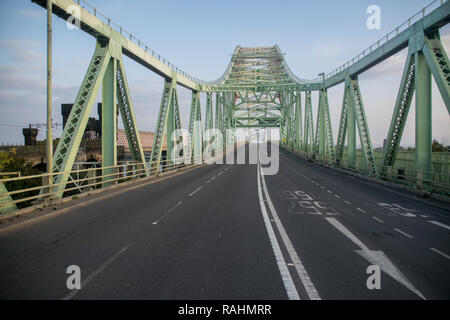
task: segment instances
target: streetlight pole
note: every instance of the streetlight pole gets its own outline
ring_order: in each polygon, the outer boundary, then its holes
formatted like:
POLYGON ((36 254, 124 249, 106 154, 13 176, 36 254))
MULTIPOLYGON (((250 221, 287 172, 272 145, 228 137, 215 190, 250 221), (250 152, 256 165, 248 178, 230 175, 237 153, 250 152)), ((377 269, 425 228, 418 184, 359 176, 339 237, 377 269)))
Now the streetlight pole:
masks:
MULTIPOLYGON (((51 186, 53 182, 53 175, 52 177, 53 169, 53 147, 52 124, 52 0, 47 0, 47 113, 46 152, 47 167, 48 179, 48 186, 51 186)), ((51 192, 51 188, 49 188, 47 192, 51 192)))

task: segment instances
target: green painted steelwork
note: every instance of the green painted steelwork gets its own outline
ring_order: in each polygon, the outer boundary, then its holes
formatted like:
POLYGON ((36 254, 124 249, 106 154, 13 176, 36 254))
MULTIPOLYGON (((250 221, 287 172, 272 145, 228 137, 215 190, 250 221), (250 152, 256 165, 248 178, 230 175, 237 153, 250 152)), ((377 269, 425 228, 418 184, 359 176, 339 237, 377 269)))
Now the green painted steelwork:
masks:
POLYGON ((353 107, 354 114, 358 128, 361 145, 363 151, 364 159, 366 163, 369 175, 375 176, 377 171, 375 164, 375 161, 371 139, 364 107, 359 85, 358 80, 356 79, 349 79, 348 83, 349 85, 349 100, 353 107))
POLYGON ((198 163, 202 161, 203 143, 203 134, 201 124, 201 117, 200 96, 200 92, 192 92, 192 97, 190 114, 189 129, 189 133, 191 138, 188 155, 193 163, 198 163))
POLYGON ((312 155, 314 151, 314 133, 313 116, 312 111, 311 92, 307 91, 305 95, 305 115, 304 138, 304 151, 306 156, 312 156, 312 155))
MULTIPOLYGON (((117 59, 110 59, 105 75, 103 79, 102 91, 102 167, 109 167, 117 165, 117 88, 117 59)), ((115 170, 114 168, 103 169, 103 175, 112 175, 105 177, 105 181, 113 179, 115 170)), ((110 185, 105 182, 104 186, 110 185)))
POLYGON ((56 149, 53 160, 53 173, 64 173, 57 176, 54 180, 55 183, 62 183, 55 187, 55 191, 62 191, 56 197, 61 197, 64 189, 74 162, 91 111, 110 61, 111 55, 108 49, 108 45, 104 45, 97 43, 96 49, 70 114, 63 132, 56 149))
POLYGON ((6 205, 1 205, 4 203, 9 203, 13 201, 12 197, 6 193, 8 193, 8 191, 5 186, 1 181, 0 183, 0 214, 3 214, 11 212, 17 210, 17 207, 15 203, 8 204, 6 205))
POLYGON ((415 94, 416 99, 415 103, 416 109, 416 155, 415 159, 416 163, 416 170, 427 172, 431 172, 432 137, 431 104, 431 74, 424 56, 422 52, 415 52, 415 85, 416 89, 415 94))
MULTIPOLYGON (((282 144, 291 150, 325 163, 341 165, 346 153, 349 167, 356 165, 356 126, 359 133, 365 172, 373 176, 377 174, 375 158, 358 79, 358 75, 408 46, 408 56, 383 156, 382 168, 393 167, 414 91, 416 91, 416 169, 423 171, 431 171, 431 75, 433 75, 447 108, 450 113, 450 72, 448 58, 440 40, 438 29, 450 21, 450 1, 442 1, 435 10, 417 20, 409 20, 408 26, 387 37, 338 69, 319 78, 311 80, 299 79, 290 69, 279 47, 236 47, 224 74, 217 80, 207 82, 191 77, 168 62, 121 28, 117 30, 108 18, 107 23, 88 6, 83 8, 71 0, 52 0, 53 11, 48 12, 66 20, 76 5, 81 11, 80 22, 81 29, 97 39, 97 46, 54 156, 53 171, 60 174, 54 180, 61 194, 65 187, 91 110, 101 84, 103 84, 103 109, 102 128, 104 134, 102 144, 103 166, 114 166, 117 162, 117 105, 123 120, 131 154, 135 162, 146 163, 134 114, 122 59, 125 55, 163 77, 165 81, 150 160, 150 169, 154 172, 159 172, 164 141, 167 142, 167 165, 172 165, 178 158, 202 159, 203 142, 209 143, 211 137, 203 133, 214 127, 222 133, 225 148, 234 145, 237 128, 279 128, 282 144), (334 145, 327 89, 345 81, 345 88, 336 146, 334 145), (185 145, 181 131, 181 123, 177 90, 178 84, 193 91, 189 124, 190 141, 185 145), (311 91, 319 92, 319 103, 315 132, 314 127, 311 100, 311 91), (201 124, 200 92, 206 92, 206 110, 204 128, 201 124), (301 91, 305 92, 304 127, 302 121, 301 91), (212 92, 216 93, 215 118, 212 110, 212 92), (347 151, 344 145, 347 138, 347 151)), ((46 8, 47 0, 31 0, 46 8)), ((112 169, 104 169, 104 174, 113 173, 112 169)))

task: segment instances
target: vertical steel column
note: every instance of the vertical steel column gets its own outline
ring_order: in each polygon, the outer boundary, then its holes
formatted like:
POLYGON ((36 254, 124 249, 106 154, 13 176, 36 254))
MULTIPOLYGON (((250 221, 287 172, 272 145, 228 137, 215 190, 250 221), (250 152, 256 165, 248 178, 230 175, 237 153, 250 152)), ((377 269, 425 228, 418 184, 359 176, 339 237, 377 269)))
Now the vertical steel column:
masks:
POLYGON ((294 151, 296 152, 300 152, 302 145, 302 136, 303 138, 302 129, 302 120, 301 99, 301 93, 302 92, 298 91, 296 96, 295 107, 295 134, 296 132, 295 140, 295 144, 294 151))
POLYGON ((325 149, 325 145, 326 141, 325 136, 326 135, 325 128, 325 92, 323 88, 321 91, 320 89, 319 100, 318 118, 319 124, 318 122, 319 130, 319 144, 318 148, 319 154, 318 153, 320 162, 325 162, 326 158, 325 149))
POLYGON ((192 162, 197 163, 201 162, 201 156, 203 151, 202 144, 201 112, 200 105, 200 92, 196 91, 192 91, 192 95, 190 115, 189 132, 191 137, 190 150, 189 155, 192 162))
POLYGON ((347 127, 349 107, 348 94, 348 89, 346 85, 344 88, 344 92, 340 118, 338 134, 337 138, 336 151, 336 165, 341 166, 342 164, 345 142, 347 134, 347 127))
MULTIPOLYGON (((50 174, 46 181, 49 186, 53 184, 53 146, 52 123, 52 0, 47 0, 47 117, 46 140, 46 165, 47 173, 50 174)), ((53 190, 49 187, 48 191, 50 192, 53 190)))
POLYGON ((432 168, 432 125, 431 84, 431 73, 424 56, 422 52, 415 52, 415 63, 416 67, 415 71, 416 87, 416 140, 415 163, 417 171, 422 171, 431 172, 432 168))
MULTIPOLYGON (((103 79, 102 92, 102 167, 109 167, 117 165, 117 80, 116 76, 117 70, 117 60, 113 58, 109 63, 103 79)), ((103 175, 109 175, 103 179, 103 182, 116 178, 114 175, 116 168, 103 169, 103 175)), ((104 186, 110 185, 110 183, 104 183, 104 186)))
POLYGON ((171 99, 169 103, 168 114, 166 133, 166 168, 175 165, 175 159, 179 158, 174 154, 178 139, 176 129, 176 123, 175 110, 177 102, 177 92, 176 87, 172 90, 171 99))
POLYGON ((347 160, 348 164, 347 164, 349 168, 356 168, 356 123, 354 103, 353 99, 350 97, 352 96, 350 90, 352 91, 350 78, 346 78, 346 89, 348 96, 348 104, 347 127, 347 160))
POLYGON ((315 137, 314 139, 314 130, 312 110, 311 95, 311 91, 307 91, 305 95, 305 126, 304 133, 305 131, 304 138, 304 147, 305 155, 310 157, 312 152, 313 153, 315 137))
POLYGON ((211 139, 210 131, 208 130, 213 129, 213 119, 212 100, 212 93, 207 91, 206 96, 206 102, 205 121, 205 139, 206 143, 209 143, 211 139))
POLYGON ((176 85, 176 81, 171 79, 165 79, 164 87, 161 102, 157 123, 155 128, 155 132, 152 149, 150 160, 150 165, 151 173, 157 174, 159 173, 161 157, 164 139, 165 136, 169 111, 170 103, 172 99, 173 90, 176 85))

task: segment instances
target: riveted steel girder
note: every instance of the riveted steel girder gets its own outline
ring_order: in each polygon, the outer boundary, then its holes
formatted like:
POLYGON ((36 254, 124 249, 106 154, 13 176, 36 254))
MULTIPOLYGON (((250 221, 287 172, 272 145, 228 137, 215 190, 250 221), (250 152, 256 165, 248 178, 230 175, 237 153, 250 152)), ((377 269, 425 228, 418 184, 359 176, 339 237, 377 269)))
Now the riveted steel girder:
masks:
POLYGON ((315 140, 314 135, 314 129, 312 109, 311 94, 310 90, 305 93, 305 115, 304 138, 304 151, 306 155, 311 156, 314 152, 314 144, 315 140))
MULTIPOLYGON (((124 127, 132 159, 139 163, 145 163, 145 158, 135 115, 128 83, 124 67, 123 59, 121 56, 117 63, 117 88, 118 104, 121 117, 124 127)), ((145 170, 147 176, 149 170, 145 170)), ((143 170, 147 168, 139 168, 143 170)))
POLYGON ((193 91, 192 93, 191 108, 190 113, 189 132, 191 137, 191 141, 189 149, 188 154, 194 163, 201 162, 201 158, 203 150, 203 142, 201 122, 200 94, 201 93, 193 91))
POLYGON ((156 125, 152 149, 150 160, 150 167, 152 172, 158 172, 160 167, 161 158, 164 139, 166 136, 166 131, 169 113, 169 109, 172 101, 173 101, 173 95, 176 90, 176 80, 165 80, 161 101, 158 117, 156 125))
POLYGON ((415 63, 413 54, 409 52, 406 61, 396 102, 384 150, 382 164, 383 168, 395 166, 394 165, 397 153, 409 111, 415 88, 415 63))
POLYGON ((358 80, 356 79, 348 79, 347 84, 349 87, 349 96, 351 104, 352 104, 359 132, 362 150, 365 162, 366 163, 369 175, 375 176, 377 172, 375 161, 375 156, 373 150, 370 134, 364 107, 359 85, 358 80))
POLYGON ((65 184, 68 179, 86 127, 89 116, 103 80, 106 71, 109 65, 111 55, 108 46, 97 43, 97 46, 79 91, 72 109, 56 149, 53 160, 53 173, 61 173, 54 178, 54 183, 59 185, 54 186, 54 191, 62 191, 54 196, 61 197, 65 188, 65 184))

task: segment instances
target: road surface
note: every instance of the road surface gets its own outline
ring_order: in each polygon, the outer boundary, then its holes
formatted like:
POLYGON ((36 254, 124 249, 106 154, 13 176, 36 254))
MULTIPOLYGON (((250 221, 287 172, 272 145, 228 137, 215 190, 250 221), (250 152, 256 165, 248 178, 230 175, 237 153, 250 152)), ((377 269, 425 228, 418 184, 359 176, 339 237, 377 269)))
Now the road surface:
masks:
POLYGON ((0 298, 7 299, 450 299, 450 219, 449 212, 383 187, 373 185, 313 164, 286 151, 280 150, 280 169, 276 175, 261 175, 261 164, 229 164, 204 166, 169 179, 130 190, 35 223, 0 232, 0 298), (82 290, 69 290, 66 285, 69 275, 65 272, 70 265, 80 266, 82 290), (376 278, 378 267, 381 275, 376 278))

